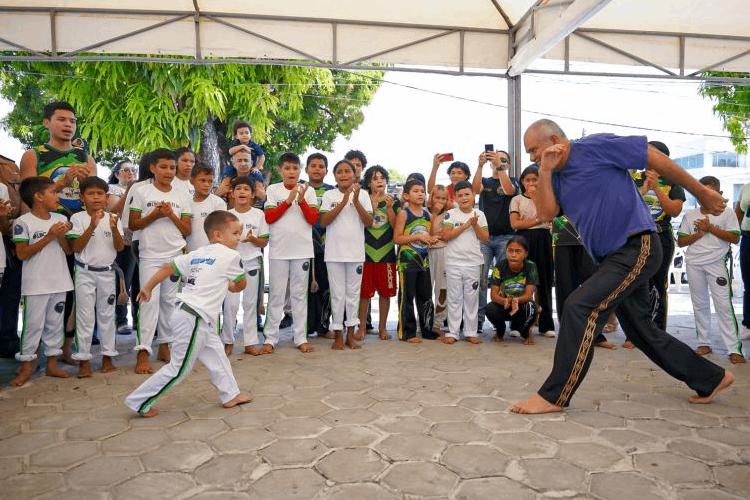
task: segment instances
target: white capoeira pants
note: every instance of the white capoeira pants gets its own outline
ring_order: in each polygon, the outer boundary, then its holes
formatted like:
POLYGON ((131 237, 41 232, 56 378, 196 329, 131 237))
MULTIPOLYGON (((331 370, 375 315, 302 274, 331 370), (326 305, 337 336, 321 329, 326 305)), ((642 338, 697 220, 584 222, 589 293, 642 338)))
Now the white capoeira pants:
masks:
POLYGON ((479 282, 481 274, 481 266, 452 266, 446 267, 447 289, 447 308, 449 332, 445 335, 458 340, 461 328, 461 323, 463 318, 463 331, 465 337, 477 337, 477 332, 479 297, 479 282))
POLYGON ((74 268, 76 315, 75 344, 76 351, 72 356, 75 361, 87 361, 92 359, 91 346, 94 327, 96 325, 97 330, 101 344, 101 355, 112 357, 119 355, 115 347, 115 323, 114 319, 116 298, 115 289, 116 272, 112 270, 106 271, 93 271, 83 268, 76 264, 74 268))
POLYGON ((709 295, 709 289, 717 316, 720 335, 729 353, 742 354, 742 345, 739 335, 739 331, 731 299, 731 282, 724 258, 712 263, 704 265, 692 265, 688 259, 686 266, 686 271, 694 313, 694 318, 699 345, 711 346, 709 335, 711 330, 711 311, 709 295))
POLYGON ((234 344, 238 310, 241 302, 243 309, 243 340, 244 346, 258 345, 259 341, 257 323, 257 312, 258 282, 261 276, 258 259, 254 261, 243 261, 247 283, 245 289, 240 293, 227 293, 223 307, 223 323, 221 333, 221 339, 224 344, 234 344))
MULTIPOLYGON (((139 307, 136 332, 137 336, 135 350, 146 350, 150 355, 152 351, 151 345, 158 325, 158 344, 169 343, 171 339, 172 326, 170 324, 170 319, 174 311, 179 282, 179 278, 172 276, 153 287, 150 301, 141 303, 139 307)), ((176 256, 165 259, 140 259, 139 266, 139 275, 141 286, 145 286, 149 279, 162 267, 176 256)))
POLYGON ((197 359, 207 368, 212 384, 218 389, 221 403, 225 403, 236 397, 240 392, 232 371, 229 360, 225 353, 222 341, 216 333, 216 324, 206 322, 201 318, 178 307, 171 317, 170 323, 172 327, 171 360, 145 381, 125 399, 125 405, 140 413, 146 413, 160 398, 183 380, 192 370, 197 359))
POLYGON ((279 325, 283 316, 287 285, 289 286, 292 309, 294 341, 295 347, 307 342, 306 332, 307 328, 307 294, 310 265, 310 259, 269 259, 269 297, 266 320, 264 328, 265 343, 275 347, 279 341, 279 325))
POLYGON ((332 320, 330 326, 331 330, 340 331, 345 327, 354 327, 359 325, 359 306, 363 264, 359 262, 334 262, 326 261, 329 284, 332 320), (344 313, 347 318, 344 323, 344 313))
POLYGON ((447 286, 445 258, 445 247, 440 248, 433 248, 429 249, 429 267, 431 280, 433 288, 433 293, 435 308, 433 322, 433 330, 442 331, 447 314, 447 299, 441 303, 440 298, 441 290, 446 290, 447 286))
POLYGON ((37 352, 40 342, 44 342, 45 350, 45 355, 49 357, 61 355, 64 337, 64 312, 66 296, 65 292, 50 294, 23 296, 23 325, 20 337, 19 351, 15 356, 16 360, 22 362, 34 361, 37 357, 37 352))

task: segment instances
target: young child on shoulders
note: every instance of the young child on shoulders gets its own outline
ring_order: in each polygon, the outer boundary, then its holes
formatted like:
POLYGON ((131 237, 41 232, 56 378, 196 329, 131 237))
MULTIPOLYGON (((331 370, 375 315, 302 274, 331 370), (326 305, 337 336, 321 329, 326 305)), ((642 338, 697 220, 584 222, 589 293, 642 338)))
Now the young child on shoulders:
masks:
POLYGON ((430 192, 427 207, 431 214, 431 225, 432 235, 439 237, 438 241, 429 247, 430 272, 435 309, 433 325, 433 330, 439 337, 443 335, 443 327, 446 321, 447 293, 446 266, 446 250, 447 244, 442 238, 443 220, 450 208, 451 203, 448 198, 448 191, 444 185, 436 184, 430 192))
MULTIPOLYGON (((237 248, 241 257, 242 266, 246 275, 247 285, 242 293, 243 319, 243 338, 244 350, 245 354, 260 355, 257 323, 256 321, 260 271, 262 263, 262 249, 268 244, 269 230, 263 211, 254 207, 255 200, 254 196, 253 181, 247 177, 235 177, 231 184, 233 197, 235 204, 234 208, 228 211, 237 217, 242 227, 242 232, 240 242, 237 248)), ((227 355, 231 354, 234 342, 238 311, 240 303, 240 293, 228 293, 224 303, 224 322, 222 328, 222 337, 227 355)))
POLYGON ((417 322, 415 318, 414 308, 416 304, 422 338, 433 339, 438 337, 432 332, 433 316, 433 306, 431 296, 428 247, 438 242, 438 238, 431 234, 430 212, 423 207, 425 196, 425 185, 417 179, 410 179, 404 184, 403 198, 405 202, 404 209, 397 214, 394 231, 394 241, 399 247, 398 265, 399 273, 399 314, 398 335, 399 339, 411 343, 418 343, 422 341, 417 335, 417 322))
POLYGON ((230 158, 236 153, 240 151, 245 151, 251 155, 251 164, 253 169, 262 172, 264 163, 266 158, 263 148, 258 144, 252 141, 252 126, 246 121, 239 120, 234 122, 233 127, 233 140, 230 144, 228 150, 230 158))
POLYGON ((117 215, 106 212, 108 184, 102 179, 92 176, 84 179, 80 184, 80 194, 86 210, 75 214, 71 218, 72 227, 65 237, 71 240, 72 249, 75 253, 74 276, 76 315, 75 346, 77 351, 72 355, 73 359, 79 362, 79 378, 91 377, 91 345, 95 324, 101 344, 102 362, 101 372, 106 373, 116 370, 111 360, 118 355, 115 344, 115 323, 116 281, 115 260, 118 252, 124 248, 123 230, 117 215))
POLYGON ((329 277, 332 317, 331 329, 335 332, 335 338, 332 348, 338 350, 344 349, 343 327, 347 326, 346 346, 354 350, 360 347, 354 340, 354 328, 359 325, 359 301, 365 255, 364 238, 364 229, 373 223, 371 200, 367 192, 360 189, 360 184, 356 182, 354 165, 349 160, 341 160, 334 166, 333 171, 337 184, 337 188, 324 192, 320 212, 320 224, 327 229, 326 234, 325 259, 329 277), (347 320, 343 321, 345 312, 347 320))
POLYGON ((251 401, 250 396, 240 392, 220 338, 216 334, 218 312, 228 291, 236 293, 242 291, 247 285, 239 253, 235 250, 240 240, 242 229, 236 216, 225 211, 215 211, 206 218, 203 227, 211 243, 187 254, 179 255, 159 269, 144 285, 138 295, 138 302, 146 303, 151 299, 154 288, 174 274, 185 278, 185 286, 177 296, 178 304, 169 320, 172 337, 171 360, 126 397, 124 404, 144 417, 153 417, 159 412, 154 406, 157 400, 182 381, 192 370, 196 360, 200 360, 207 369, 212 383, 218 390, 223 407, 230 408, 251 401))
POLYGON ((535 343, 530 331, 539 316, 539 309, 534 300, 535 289, 539 282, 536 264, 528 259, 528 244, 523 236, 513 236, 506 245, 506 258, 499 261, 492 271, 491 280, 491 302, 487 306, 486 311, 487 317, 496 329, 496 340, 502 341, 506 328, 505 321, 510 321, 511 330, 520 332, 521 337, 525 339, 524 344, 531 345, 535 343))
POLYGON ((192 197, 191 210, 192 215, 191 222, 191 231, 186 239, 188 251, 192 251, 209 244, 208 237, 203 228, 204 223, 207 216, 215 211, 227 209, 226 201, 211 193, 215 174, 213 168, 207 166, 198 162, 193 168, 190 176, 190 180, 194 193, 192 197))
MULTIPOLYGON (((740 227, 736 216, 732 208, 728 206, 721 214, 714 213, 701 206, 686 212, 680 224, 677 243, 681 247, 687 246, 686 255, 686 268, 694 314, 695 324, 699 345, 695 351, 703 356, 712 352, 709 335, 711 330, 711 311, 709 293, 713 301, 718 320, 720 335, 729 353, 729 359, 732 364, 746 363, 732 301, 731 275, 728 269, 730 245, 738 243, 740 238, 740 227)), ((698 182, 720 193, 720 180, 712 176, 705 176, 698 182)))
POLYGON ((397 292, 397 279, 395 246, 393 241, 395 218, 401 207, 399 200, 386 193, 389 177, 386 169, 378 164, 367 169, 364 174, 363 184, 369 191, 371 205, 373 209, 373 223, 365 228, 364 234, 365 248, 365 257, 360 294, 359 322, 359 332, 355 338, 360 340, 364 337, 368 307, 371 299, 377 291, 379 297, 379 320, 378 327, 380 340, 390 340, 386 325, 391 299, 397 292))
POLYGON ((465 339, 472 344, 482 343, 477 333, 479 298, 479 282, 484 260, 480 243, 488 240, 489 236, 487 221, 483 212, 474 208, 475 198, 472 186, 468 181, 460 181, 454 186, 455 201, 458 206, 448 211, 442 221, 443 229, 440 237, 448 243, 445 251, 449 332, 441 340, 447 344, 455 343, 459 338, 462 320, 465 339))
POLYGON ((21 292, 23 299, 23 327, 16 358, 21 364, 17 377, 10 382, 15 386, 23 386, 31 376, 40 341, 44 344, 47 358, 46 376, 66 378, 70 375, 58 367, 57 357, 62 355, 63 337, 63 317, 66 293, 74 288, 66 263, 66 254, 70 254, 70 248, 65 236, 71 226, 66 217, 56 212, 59 202, 58 188, 53 181, 46 177, 28 177, 21 182, 19 190, 22 201, 29 207, 31 211, 17 218, 13 230, 13 241, 16 247, 16 255, 23 262, 21 292))

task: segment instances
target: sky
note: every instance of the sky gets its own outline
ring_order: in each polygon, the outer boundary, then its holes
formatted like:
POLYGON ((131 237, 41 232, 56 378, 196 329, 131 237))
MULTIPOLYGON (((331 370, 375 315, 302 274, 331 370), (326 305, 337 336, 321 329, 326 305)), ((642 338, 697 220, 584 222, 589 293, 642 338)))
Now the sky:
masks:
MULTIPOLYGON (((382 85, 364 111, 364 122, 349 138, 339 137, 328 155, 330 163, 340 160, 349 149, 359 149, 365 153, 370 165, 379 164, 406 174, 417 171, 429 176, 433 154, 453 152, 456 160, 465 161, 473 171, 485 144, 492 143, 496 149, 507 149, 507 85, 503 78, 440 75, 419 73, 387 72, 382 85)), ((651 139, 667 143, 675 157, 704 151, 708 139, 712 148, 731 150, 729 140, 665 132, 676 131, 725 136, 721 121, 712 114, 712 102, 698 95, 696 82, 662 80, 525 74, 522 78, 522 125, 524 129, 535 120, 544 117, 556 120, 571 138, 598 132, 647 135, 651 139), (614 125, 624 125, 662 130, 656 131, 614 125), (603 125, 582 120, 607 123, 603 125)), ((19 143, 0 130, 0 153, 18 161, 23 151, 19 143)), ((0 118, 11 109, 9 103, 0 100, 0 118)), ((438 182, 448 181, 445 166, 439 170, 438 182)), ((529 162, 524 152, 522 168, 529 162)), ((329 183, 334 177, 329 173, 329 183)))

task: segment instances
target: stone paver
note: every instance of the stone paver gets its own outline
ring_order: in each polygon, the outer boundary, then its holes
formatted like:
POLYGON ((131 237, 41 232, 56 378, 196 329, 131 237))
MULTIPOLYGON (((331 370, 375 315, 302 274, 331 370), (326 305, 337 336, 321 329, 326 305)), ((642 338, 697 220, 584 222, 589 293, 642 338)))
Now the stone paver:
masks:
MULTIPOLYGON (((531 417, 508 413, 509 405, 533 392, 550 368, 555 340, 540 338, 535 346, 527 347, 514 340, 470 346, 463 342, 451 347, 429 341, 417 346, 367 337, 362 350, 342 353, 329 350, 330 340, 310 338, 317 351, 303 357, 290 343, 288 328, 273 356, 250 357, 237 351, 230 357, 240 387, 253 393, 254 402, 231 410, 223 409, 202 366, 160 401, 161 414, 151 419, 140 418, 124 407, 121 399, 144 379, 125 367, 133 366, 133 336, 118 336, 120 372, 81 381, 35 377, 26 388, 2 388, 0 399, 0 496, 15 499, 199 499, 204 500, 297 499, 529 499, 554 498, 640 500, 659 498, 695 500, 730 500, 747 497, 750 481, 750 365, 732 367, 737 382, 711 406, 688 405, 689 390, 660 371, 638 350, 597 351, 586 379, 564 413, 531 417)), ((688 315, 680 312, 680 300, 689 305, 689 295, 680 293, 669 303, 676 336, 694 347, 694 331, 688 315)), ((16 362, 0 360, 0 378, 13 372, 16 362)), ((709 358, 726 366, 726 355, 718 351, 709 358)), ((610 338, 620 344, 624 338, 619 332, 610 338)))

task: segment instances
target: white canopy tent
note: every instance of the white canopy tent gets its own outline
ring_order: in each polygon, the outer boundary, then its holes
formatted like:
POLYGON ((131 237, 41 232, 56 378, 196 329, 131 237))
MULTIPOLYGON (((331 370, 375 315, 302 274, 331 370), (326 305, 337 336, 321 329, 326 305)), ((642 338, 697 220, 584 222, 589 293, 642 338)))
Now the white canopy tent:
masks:
MULTIPOLYGON (((133 0, 126 2, 110 0, 0 0, 0 60, 78 61, 113 60, 210 64, 225 63, 303 65, 343 69, 382 69, 456 74, 508 77, 510 147, 517 161, 520 153, 520 74, 524 72, 666 78, 699 79, 702 71, 750 72, 750 4, 745 0, 657 0, 374 0, 369 2, 332 0, 164 0, 133 0), (578 69, 576 64, 589 62, 632 66, 628 73, 594 73, 578 69), (537 58, 558 59, 560 68, 551 70, 528 69, 537 58)), ((750 78, 715 78, 722 81, 750 83, 750 78)))

